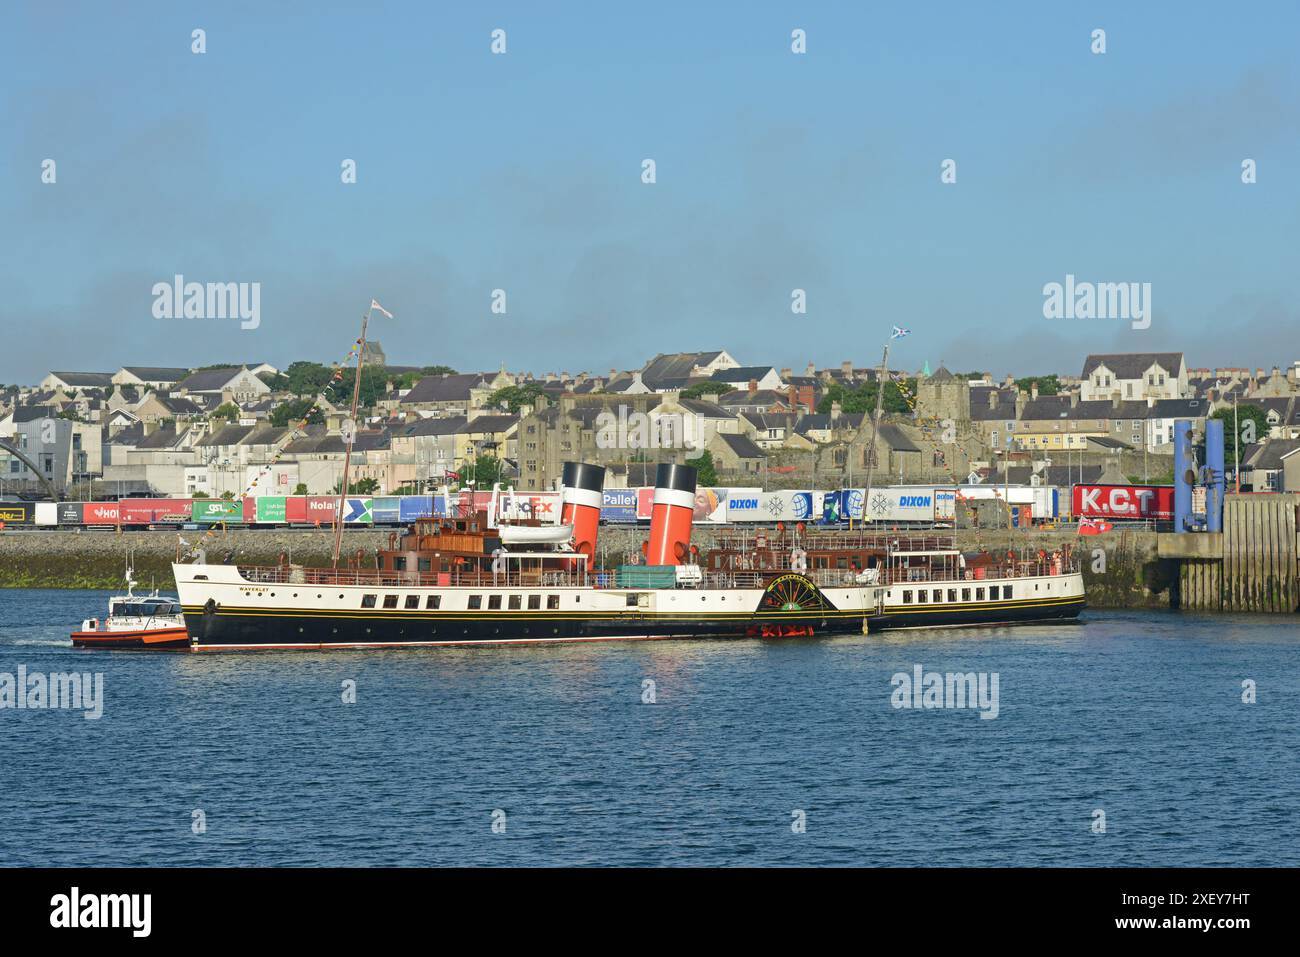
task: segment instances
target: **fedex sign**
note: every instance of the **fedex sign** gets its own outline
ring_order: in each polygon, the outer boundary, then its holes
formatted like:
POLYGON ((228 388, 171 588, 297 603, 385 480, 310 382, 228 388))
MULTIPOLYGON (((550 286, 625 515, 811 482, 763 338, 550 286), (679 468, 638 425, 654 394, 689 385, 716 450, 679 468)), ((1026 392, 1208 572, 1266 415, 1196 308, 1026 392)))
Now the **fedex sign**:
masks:
POLYGON ((1076 516, 1117 519, 1173 520, 1174 515, 1174 486, 1075 485, 1072 494, 1072 511, 1076 516))

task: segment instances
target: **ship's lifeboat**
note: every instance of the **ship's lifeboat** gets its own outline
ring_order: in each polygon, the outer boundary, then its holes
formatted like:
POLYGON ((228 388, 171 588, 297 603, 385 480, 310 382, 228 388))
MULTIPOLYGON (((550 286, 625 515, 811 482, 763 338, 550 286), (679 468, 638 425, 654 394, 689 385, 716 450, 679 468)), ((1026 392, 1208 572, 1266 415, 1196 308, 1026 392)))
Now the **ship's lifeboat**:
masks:
POLYGON ((561 544, 572 540, 573 528, 571 524, 528 526, 518 525, 502 525, 498 529, 502 542, 506 544, 561 544))

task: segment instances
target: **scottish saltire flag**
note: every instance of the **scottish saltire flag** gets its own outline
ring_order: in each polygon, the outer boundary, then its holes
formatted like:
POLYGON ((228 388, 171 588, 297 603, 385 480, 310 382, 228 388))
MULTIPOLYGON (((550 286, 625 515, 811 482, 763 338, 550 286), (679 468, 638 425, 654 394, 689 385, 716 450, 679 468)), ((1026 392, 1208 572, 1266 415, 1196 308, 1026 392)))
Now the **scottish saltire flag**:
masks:
POLYGON ((891 339, 898 339, 910 335, 911 331, 895 325, 892 328, 891 339))

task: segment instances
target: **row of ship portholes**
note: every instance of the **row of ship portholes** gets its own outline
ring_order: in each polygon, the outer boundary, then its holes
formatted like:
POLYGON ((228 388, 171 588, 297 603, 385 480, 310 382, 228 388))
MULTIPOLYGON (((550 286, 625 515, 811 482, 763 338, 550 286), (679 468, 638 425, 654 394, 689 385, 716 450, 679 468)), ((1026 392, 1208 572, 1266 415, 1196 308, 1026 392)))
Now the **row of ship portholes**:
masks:
MULTIPOLYGON (((526 625, 521 628, 524 635, 530 636, 532 629, 526 625)), ((551 627, 551 631, 553 635, 559 635, 560 631, 559 627, 551 627)), ((438 628, 434 627, 428 631, 431 636, 438 634, 438 628)), ((407 633, 405 627, 398 629, 398 635, 404 636, 407 633)), ((500 627, 493 627, 492 632, 493 635, 500 635, 500 627)), ((461 633, 467 636, 471 633, 469 628, 462 628, 461 633)), ((332 627, 331 634, 338 635, 338 627, 332 627)), ((364 634, 371 634, 372 631, 370 627, 365 627, 364 634)), ((305 633, 305 628, 299 625, 298 630, 300 634, 305 633)), ((455 628, 449 628, 444 630, 450 632, 454 632, 455 628)))

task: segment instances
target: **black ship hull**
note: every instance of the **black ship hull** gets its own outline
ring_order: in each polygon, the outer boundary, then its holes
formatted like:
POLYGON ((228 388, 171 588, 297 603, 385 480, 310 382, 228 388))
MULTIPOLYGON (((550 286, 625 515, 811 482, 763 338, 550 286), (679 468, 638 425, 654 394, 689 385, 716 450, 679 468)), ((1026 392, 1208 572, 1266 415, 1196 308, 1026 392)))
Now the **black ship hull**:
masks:
POLYGON ((689 618, 661 615, 556 615, 440 614, 390 612, 366 614, 227 609, 186 609, 185 620, 196 650, 361 648, 687 638, 700 639, 818 637, 869 633, 888 629, 969 626, 1058 621, 1076 618, 1086 605, 1082 598, 1047 601, 1008 602, 949 608, 891 609, 864 617, 860 611, 824 609, 812 613, 790 612, 689 618))
POLYGON ((1076 619, 1086 606, 1085 598, 1077 596, 1057 599, 1012 601, 959 605, 935 605, 915 607, 886 607, 883 612, 872 616, 869 625, 871 631, 911 628, 990 626, 1009 624, 1025 624, 1076 619))
POLYGON ((244 612, 224 609, 209 613, 186 610, 185 619, 196 650, 362 648, 484 644, 520 644, 554 642, 641 640, 684 638, 718 639, 810 637, 864 633, 864 615, 859 611, 827 610, 813 614, 786 613, 762 617, 746 614, 700 618, 657 616, 565 615, 512 618, 496 615, 372 615, 277 612, 244 612))

